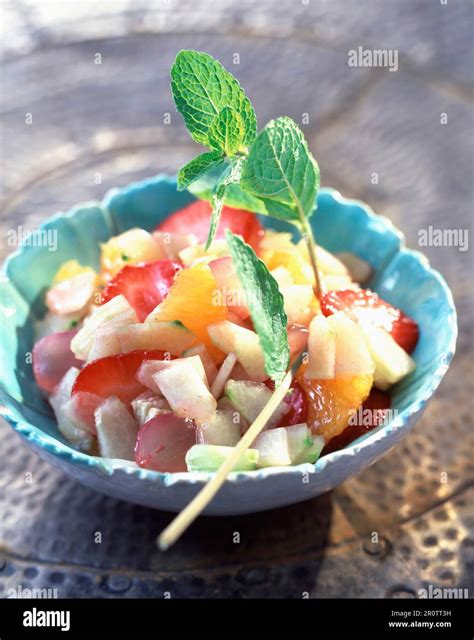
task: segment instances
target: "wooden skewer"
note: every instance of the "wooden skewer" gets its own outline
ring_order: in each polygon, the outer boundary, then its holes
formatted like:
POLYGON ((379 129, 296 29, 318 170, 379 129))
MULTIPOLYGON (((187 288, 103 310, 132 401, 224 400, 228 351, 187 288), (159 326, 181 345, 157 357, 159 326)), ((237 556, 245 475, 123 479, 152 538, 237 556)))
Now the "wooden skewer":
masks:
POLYGON ((281 384, 275 391, 270 399, 231 453, 225 460, 213 477, 168 526, 157 539, 157 544, 161 550, 165 550, 175 543, 178 539, 214 497, 241 456, 254 440, 269 420, 280 403, 284 398, 291 385, 293 374, 297 367, 294 365, 287 373, 281 384))

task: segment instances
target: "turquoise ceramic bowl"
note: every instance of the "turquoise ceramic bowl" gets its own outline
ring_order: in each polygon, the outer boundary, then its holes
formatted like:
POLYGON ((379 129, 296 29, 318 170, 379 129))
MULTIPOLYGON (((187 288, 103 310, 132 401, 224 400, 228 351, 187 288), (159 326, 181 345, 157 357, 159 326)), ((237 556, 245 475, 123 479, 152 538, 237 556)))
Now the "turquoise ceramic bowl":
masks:
MULTIPOLYGON (((103 202, 80 205, 65 213, 59 213, 44 223, 42 229, 57 231, 57 250, 51 253, 47 247, 23 247, 7 259, 0 280, 2 328, 0 346, 0 392, 1 414, 38 455, 86 485, 108 494, 140 504, 178 512, 200 489, 209 475, 202 473, 163 474, 139 468, 131 464, 89 456, 72 449, 58 431, 53 414, 34 382, 31 366, 24 355, 32 350, 34 321, 41 318, 45 310, 43 303, 44 293, 59 265, 67 259, 76 258, 82 263, 97 267, 99 262, 99 243, 135 225, 150 230, 169 214, 194 200, 190 193, 177 191, 175 181, 162 175, 109 192, 103 202)), ((316 464, 285 468, 275 468, 232 474, 205 513, 212 514, 233 514, 254 512, 297 502, 325 492, 379 459, 411 430, 441 381, 454 354, 457 331, 456 314, 451 293, 443 278, 430 267, 425 257, 404 247, 403 236, 387 219, 375 214, 363 203, 343 198, 336 190, 322 189, 318 196, 318 212, 312 219, 318 242, 331 252, 351 251, 372 264, 375 274, 371 286, 384 298, 415 318, 421 328, 421 338, 414 354, 417 370, 394 389, 393 408, 397 410, 396 416, 390 423, 367 434, 344 449, 323 457, 316 464)), ((285 226, 271 219, 263 219, 264 224, 281 229, 285 226)))

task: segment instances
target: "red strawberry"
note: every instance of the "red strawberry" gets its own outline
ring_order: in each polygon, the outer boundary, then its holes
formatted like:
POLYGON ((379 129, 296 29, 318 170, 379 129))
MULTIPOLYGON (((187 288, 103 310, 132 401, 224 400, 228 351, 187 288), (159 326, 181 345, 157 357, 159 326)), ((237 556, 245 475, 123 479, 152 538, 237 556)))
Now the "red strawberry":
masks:
MULTIPOLYGON (((208 235, 211 210, 211 206, 207 201, 199 200, 172 214, 157 227, 156 231, 172 233, 193 233, 201 243, 205 242, 208 235)), ((225 236, 225 229, 229 229, 235 234, 241 235, 256 251, 263 233, 263 228, 255 214, 244 210, 223 206, 222 213, 215 238, 221 238, 225 236)))
POLYGON ((135 351, 106 357, 92 361, 81 370, 74 383, 71 395, 81 392, 87 392, 103 398, 115 396, 125 403, 129 403, 147 388, 136 379, 136 373, 145 360, 163 360, 166 352, 155 350, 135 351))
POLYGON ((406 351, 410 354, 414 349, 419 339, 419 331, 417 323, 397 308, 384 301, 375 293, 367 289, 349 290, 330 291, 321 297, 320 302, 323 315, 328 316, 338 311, 344 311, 355 321, 370 321, 375 325, 384 329, 390 333, 395 341, 406 351))
POLYGON ((104 304, 114 297, 122 293, 129 303, 135 310, 140 321, 144 321, 147 316, 167 295, 176 274, 183 267, 178 261, 164 259, 153 262, 125 266, 107 285, 101 294, 100 304, 104 304))
POLYGON ((381 425, 385 417, 385 412, 391 407, 391 398, 389 394, 374 388, 373 388, 365 402, 362 405, 362 414, 359 413, 355 414, 354 419, 339 435, 332 438, 324 447, 323 455, 343 448, 362 435, 381 425), (367 410, 369 419, 365 420, 367 410))

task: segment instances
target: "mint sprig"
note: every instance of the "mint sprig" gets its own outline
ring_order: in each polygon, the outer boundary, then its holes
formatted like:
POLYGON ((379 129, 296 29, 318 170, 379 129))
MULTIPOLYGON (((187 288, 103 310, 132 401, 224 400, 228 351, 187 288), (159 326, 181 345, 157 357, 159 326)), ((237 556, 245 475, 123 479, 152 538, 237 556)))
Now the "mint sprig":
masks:
POLYGON ((293 223, 305 238, 315 277, 315 292, 320 296, 321 288, 316 257, 316 246, 309 218, 314 212, 320 181, 319 167, 311 153, 301 130, 290 117, 281 117, 271 121, 257 136, 255 111, 238 81, 217 61, 207 54, 195 51, 180 51, 171 70, 171 86, 177 109, 182 115, 193 139, 205 145, 212 151, 208 154, 203 154, 183 168, 178 177, 179 188, 187 188, 200 198, 210 200, 212 204, 211 224, 206 245, 207 250, 215 236, 224 202, 233 207, 268 215, 293 223))
POLYGON ((245 293, 247 305, 264 354, 265 369, 270 378, 278 385, 283 379, 288 369, 290 361, 290 353, 287 330, 287 318, 284 308, 284 301, 275 279, 270 273, 264 262, 257 257, 253 249, 238 236, 227 230, 226 237, 234 264, 245 293))

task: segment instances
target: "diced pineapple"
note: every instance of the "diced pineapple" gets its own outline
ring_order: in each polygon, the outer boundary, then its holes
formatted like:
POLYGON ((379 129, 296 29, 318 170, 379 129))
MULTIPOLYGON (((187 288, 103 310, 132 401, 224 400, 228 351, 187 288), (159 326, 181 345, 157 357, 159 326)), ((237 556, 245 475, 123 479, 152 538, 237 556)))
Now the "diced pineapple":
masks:
POLYGON ((89 266, 83 266, 76 260, 69 260, 61 264, 53 279, 53 285, 69 279, 80 274, 85 273, 91 273, 97 275, 93 268, 89 266))
POLYGON ((108 280, 121 270, 124 266, 141 262, 145 262, 152 261, 164 258, 165 254, 159 244, 153 239, 152 235, 143 229, 139 228, 132 228, 132 229, 111 238, 105 243, 101 244, 101 262, 102 274, 104 281, 108 280))

